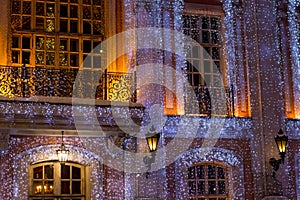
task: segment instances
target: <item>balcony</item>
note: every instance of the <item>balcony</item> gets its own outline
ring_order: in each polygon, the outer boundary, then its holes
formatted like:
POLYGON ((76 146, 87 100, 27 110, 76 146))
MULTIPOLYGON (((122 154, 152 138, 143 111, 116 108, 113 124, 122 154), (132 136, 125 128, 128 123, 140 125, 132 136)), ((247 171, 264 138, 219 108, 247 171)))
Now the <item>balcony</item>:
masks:
POLYGON ((135 86, 135 78, 134 74, 126 73, 112 73, 104 71, 94 70, 79 70, 75 68, 55 68, 27 67, 24 65, 21 67, 0 67, 0 96, 17 97, 23 97, 27 98, 35 96, 60 97, 72 97, 75 90, 76 94, 76 97, 83 98, 90 98, 99 100, 118 101, 129 101, 134 102, 136 101, 135 86), (74 90, 74 83, 76 87, 74 90))
MULTIPOLYGON (((115 73, 97 70, 79 70, 75 68, 53 68, 27 67, 24 65, 21 67, 10 67, 4 66, 0 67, 0 96, 13 98, 20 97, 28 98, 33 97, 68 97, 87 98, 99 100, 127 102, 127 101, 136 102, 136 78, 134 73, 115 73)), ((185 114, 189 115, 212 116, 210 115, 227 116, 232 116, 234 106, 233 103, 232 88, 216 87, 209 87, 201 85, 193 88, 194 95, 196 95, 195 102, 191 102, 190 95, 186 91, 185 106, 185 114), (212 97, 216 97, 213 102, 212 97)))

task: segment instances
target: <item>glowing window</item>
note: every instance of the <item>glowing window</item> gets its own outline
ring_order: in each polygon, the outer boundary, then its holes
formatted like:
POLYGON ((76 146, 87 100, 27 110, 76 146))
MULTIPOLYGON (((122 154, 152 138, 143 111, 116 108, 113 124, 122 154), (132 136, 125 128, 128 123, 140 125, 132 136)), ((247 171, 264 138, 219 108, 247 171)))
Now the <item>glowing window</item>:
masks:
POLYGON ((42 163, 33 165, 30 167, 31 179, 30 200, 47 200, 53 199, 59 200, 63 199, 78 200, 86 200, 85 189, 85 170, 84 166, 78 164, 72 163, 67 163, 63 165, 57 162, 50 162, 46 163, 42 163))
MULTIPOLYGON (((104 0, 11 0, 11 29, 12 33, 11 54, 11 65, 19 66, 26 63, 32 66, 36 66, 44 68, 62 67, 79 68, 88 54, 82 50, 90 47, 85 47, 84 41, 90 40, 94 43, 100 43, 104 38, 104 0)), ((101 61, 100 55, 96 55, 92 60, 93 65, 100 69, 101 61)))

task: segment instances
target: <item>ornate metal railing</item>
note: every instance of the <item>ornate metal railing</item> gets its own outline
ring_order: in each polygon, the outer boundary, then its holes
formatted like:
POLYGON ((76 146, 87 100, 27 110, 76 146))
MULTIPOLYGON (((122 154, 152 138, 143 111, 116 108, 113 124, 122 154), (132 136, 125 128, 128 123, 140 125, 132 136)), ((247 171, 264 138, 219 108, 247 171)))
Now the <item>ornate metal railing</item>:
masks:
POLYGON ((56 69, 36 67, 27 67, 24 65, 21 67, 14 67, 0 66, 0 96, 17 97, 48 96, 67 97, 71 97, 75 95, 75 97, 93 98, 102 100, 129 101, 136 101, 135 87, 136 87, 134 74, 126 73, 115 73, 103 71, 84 70, 80 70, 72 68, 65 69, 65 68, 56 69))
MULTIPOLYGON (((64 68, 56 69, 36 67, 27 67, 23 65, 22 67, 0 67, 0 96, 17 97, 47 96, 62 97, 94 98, 100 100, 119 101, 129 101, 136 102, 136 82, 135 74, 125 73, 114 73, 96 70, 79 70, 75 68, 64 68)), ((220 115, 233 116, 234 110, 232 88, 199 86, 192 89, 193 94, 187 94, 185 100, 185 114, 220 115), (191 96, 196 95, 196 98, 190 98, 191 96)))
POLYGON ((202 85, 193 87, 193 91, 188 92, 185 98, 185 113, 192 115, 204 115, 208 116, 212 115, 229 116, 233 116, 234 110, 233 89, 228 87, 209 87, 202 85), (194 96, 196 98, 190 98, 194 96), (195 94, 190 93, 192 92, 195 94))

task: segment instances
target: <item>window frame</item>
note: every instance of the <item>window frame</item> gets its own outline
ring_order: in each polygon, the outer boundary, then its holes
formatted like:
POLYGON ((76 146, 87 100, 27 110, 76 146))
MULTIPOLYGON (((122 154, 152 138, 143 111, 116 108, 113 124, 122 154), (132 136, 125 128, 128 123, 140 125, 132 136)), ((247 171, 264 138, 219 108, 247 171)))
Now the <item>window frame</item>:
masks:
MULTIPOLYGON (((212 55, 209 60, 212 62, 215 60, 219 60, 219 71, 223 80, 223 85, 226 85, 226 57, 224 49, 225 49, 225 41, 224 37, 225 31, 223 21, 225 15, 223 11, 221 6, 215 5, 200 4, 194 3, 185 3, 185 7, 184 9, 183 16, 186 15, 195 15, 202 16, 215 17, 219 17, 220 19, 219 31, 220 33, 220 39, 219 37, 220 43, 217 45, 213 45, 209 43, 205 44, 199 43, 200 44, 200 48, 203 47, 208 47, 212 48, 215 47, 219 47, 219 59, 212 59, 212 55)), ((204 72, 204 65, 200 63, 200 72, 196 73, 204 78, 205 73, 204 72)), ((216 75, 218 72, 214 73, 213 70, 210 74, 211 78, 211 83, 214 83, 210 86, 215 87, 214 80, 213 78, 215 73, 216 75)), ((203 58, 197 60, 200 62, 204 62, 203 58)), ((192 86, 196 88, 199 86, 193 85, 192 86)), ((189 76, 188 68, 186 68, 188 74, 189 76)), ((209 29, 210 32, 213 29, 209 29)), ((204 82, 200 84, 201 86, 204 82)), ((217 88, 219 86, 217 85, 216 85, 217 88)), ((201 49, 201 51, 203 50, 205 49, 201 49)), ((187 58, 188 62, 189 58, 187 58)), ((184 31, 184 26, 183 29, 184 31)))
POLYGON ((186 172, 186 180, 188 195, 188 199, 191 200, 197 199, 202 200, 206 200, 215 199, 217 200, 222 199, 231 200, 233 199, 232 188, 232 176, 232 167, 226 164, 219 162, 199 162, 187 167, 186 172), (225 181, 225 193, 223 194, 209 194, 209 182, 211 181, 215 181, 216 183, 216 191, 218 188, 218 181, 225 181), (204 184, 205 190, 203 194, 196 194, 194 195, 190 194, 189 189, 189 182, 195 182, 196 187, 198 187, 196 183, 200 181, 199 180, 205 183, 204 184), (208 175, 208 166, 211 166, 209 165, 216 167, 215 172, 218 173, 218 168, 220 168, 224 169, 225 173, 225 174, 224 178, 219 179, 217 173, 215 178, 209 178, 208 175), (195 170, 195 178, 189 178, 190 168, 194 168, 195 169, 200 166, 204 166, 204 178, 197 178, 197 173, 195 170))
POLYGON ((88 196, 86 187, 87 183, 87 166, 83 165, 73 162, 68 162, 63 165, 66 166, 70 166, 70 178, 68 179, 62 179, 61 176, 61 171, 63 164, 57 161, 45 161, 47 162, 43 162, 35 163, 29 166, 29 199, 32 200, 44 200, 49 199, 62 200, 65 198, 77 200, 86 200, 88 196), (38 181, 43 181, 48 180, 53 181, 53 194, 45 194, 43 190, 41 194, 35 194, 35 190, 34 183, 35 180, 38 181), (61 187, 62 181, 70 181, 70 193, 71 193, 72 189, 72 181, 81 181, 81 194, 67 194, 62 194, 61 187), (44 174, 44 168, 44 166, 53 165, 53 178, 51 179, 45 179, 45 178, 43 174, 43 178, 41 179, 34 179, 34 169, 38 167, 43 167, 43 169, 42 173, 44 174), (79 168, 80 170, 80 178, 74 179, 72 177, 72 171, 73 167, 79 168))
MULTIPOLYGON (((20 66, 26 63, 31 67, 36 66, 46 68, 83 68, 82 64, 86 53, 83 53, 83 40, 91 40, 99 42, 99 43, 103 41, 105 36, 105 15, 104 0, 87 1, 79 0, 77 2, 68 0, 64 1, 60 0, 21 0, 19 1, 12 1, 11 7, 12 15, 12 22, 13 26, 11 26, 12 33, 12 37, 19 37, 19 47, 14 47, 10 43, 10 62, 12 66, 20 66), (51 52, 48 50, 37 49, 37 37, 53 37, 55 42, 55 48, 51 51, 54 55, 54 58, 51 54, 51 63, 49 63, 46 54, 51 52), (60 39, 67 38, 70 40, 78 40, 77 51, 75 52, 70 50, 70 42, 68 42, 68 49, 61 51, 60 46, 60 39), (31 49, 22 49, 22 37, 28 34, 31 38, 30 44, 31 49), (22 17, 30 17, 30 28, 24 29, 22 28, 23 24, 22 17), (91 17, 85 19, 81 11, 85 8, 83 7, 88 7, 91 13, 91 17), (67 21, 66 32, 60 32, 60 21, 63 20, 67 21), (68 12, 67 15, 61 16, 60 11, 61 6, 66 6, 68 12), (23 12, 23 4, 25 3, 31 5, 31 12, 27 11, 23 12), (85 34, 84 27, 85 22, 90 24, 89 34, 85 34), (71 31, 71 23, 72 21, 77 23, 77 31, 71 31), (49 14, 47 11, 47 5, 49 5, 54 9, 53 14, 49 14), (71 8, 75 6, 77 11, 77 15, 72 17, 71 8), (49 25, 46 20, 54 20, 51 30, 47 30, 49 25), (22 52, 29 56, 27 63, 22 57, 22 52), (38 8, 37 3, 42 5, 40 14, 37 16, 38 8), (37 19, 43 22, 38 30, 37 27, 37 19), (62 65, 61 56, 66 58, 62 65), (95 31, 95 29, 99 28, 102 30, 95 31), (43 62, 41 59, 43 56, 43 62)), ((92 65, 86 68, 95 68, 92 65)), ((99 65, 95 67, 99 70, 99 65)), ((103 57, 100 54, 98 56, 103 57)), ((99 59, 103 60, 104 58, 99 59)))

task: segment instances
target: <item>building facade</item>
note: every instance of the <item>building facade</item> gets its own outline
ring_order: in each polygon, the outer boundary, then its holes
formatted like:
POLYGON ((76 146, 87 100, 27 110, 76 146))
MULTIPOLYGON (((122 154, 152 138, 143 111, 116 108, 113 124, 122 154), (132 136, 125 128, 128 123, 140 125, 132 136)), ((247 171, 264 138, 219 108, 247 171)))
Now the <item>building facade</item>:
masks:
POLYGON ((300 145, 299 141, 300 129, 300 75, 300 0, 269 1, 265 0, 133 0, 2 0, 0 6, 0 102, 0 189, 0 199, 6 200, 15 199, 45 200, 132 199, 148 200, 161 199, 219 200, 244 199, 300 199, 300 145), (274 139, 280 129, 289 137, 284 162, 280 158, 274 139), (160 134, 157 151, 150 151, 145 138, 156 133, 160 134), (64 147, 68 149, 68 156, 65 162, 58 161, 59 151, 64 147), (278 169, 269 163, 275 159, 278 169))

